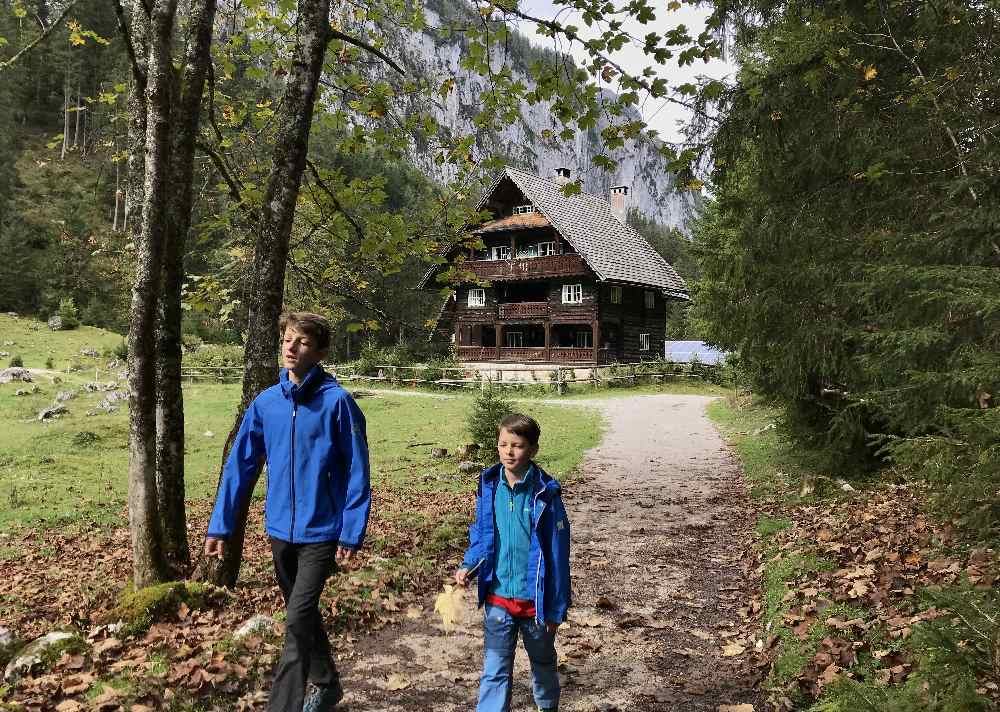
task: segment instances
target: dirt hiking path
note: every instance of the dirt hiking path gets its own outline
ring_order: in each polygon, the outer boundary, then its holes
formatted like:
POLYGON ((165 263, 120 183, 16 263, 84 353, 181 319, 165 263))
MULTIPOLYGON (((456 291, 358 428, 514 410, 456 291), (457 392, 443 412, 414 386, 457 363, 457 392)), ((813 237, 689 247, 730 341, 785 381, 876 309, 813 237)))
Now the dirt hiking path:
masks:
MULTIPOLYGON (((563 684, 561 711, 644 711, 716 712, 720 704, 754 703, 751 676, 741 656, 725 657, 722 648, 737 635, 738 608, 746 601, 742 555, 752 522, 740 471, 704 411, 711 397, 657 394, 569 404, 603 409, 607 428, 602 444, 585 455, 582 476, 563 491, 572 529, 573 608, 556 641, 563 684)), ((428 605, 422 618, 389 627, 358 643, 339 661, 348 693, 343 703, 349 712, 434 710, 451 712, 474 710, 482 655, 481 612, 474 610, 474 592, 468 591, 465 621, 454 631, 444 632, 428 605)), ((526 655, 518 646, 512 711, 534 710, 526 655)))

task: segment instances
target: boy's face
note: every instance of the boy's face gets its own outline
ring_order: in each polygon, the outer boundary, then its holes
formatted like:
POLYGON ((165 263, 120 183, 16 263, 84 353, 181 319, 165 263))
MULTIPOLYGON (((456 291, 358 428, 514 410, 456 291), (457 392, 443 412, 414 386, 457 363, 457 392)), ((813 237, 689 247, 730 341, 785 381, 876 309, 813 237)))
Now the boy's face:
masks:
POLYGON ((282 344, 282 355, 284 367, 300 376, 307 374, 312 367, 326 357, 327 351, 318 349, 315 342, 314 338, 297 330, 291 326, 285 328, 282 344))
POLYGON ((537 445, 531 445, 528 439, 501 427, 498 437, 497 449, 500 460, 507 470, 519 473, 523 473, 529 467, 530 462, 537 453, 538 449, 537 445))

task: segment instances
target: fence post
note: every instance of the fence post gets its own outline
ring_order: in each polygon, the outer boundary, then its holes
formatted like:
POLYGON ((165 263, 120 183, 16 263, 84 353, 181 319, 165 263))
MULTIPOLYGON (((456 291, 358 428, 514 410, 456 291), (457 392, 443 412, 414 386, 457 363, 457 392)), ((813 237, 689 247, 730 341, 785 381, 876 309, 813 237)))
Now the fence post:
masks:
POLYGON ((562 369, 558 367, 556 369, 557 395, 562 396, 564 393, 564 385, 562 373, 562 369))
POLYGON ((636 369, 633 363, 629 368, 630 383, 633 388, 636 384, 636 369))

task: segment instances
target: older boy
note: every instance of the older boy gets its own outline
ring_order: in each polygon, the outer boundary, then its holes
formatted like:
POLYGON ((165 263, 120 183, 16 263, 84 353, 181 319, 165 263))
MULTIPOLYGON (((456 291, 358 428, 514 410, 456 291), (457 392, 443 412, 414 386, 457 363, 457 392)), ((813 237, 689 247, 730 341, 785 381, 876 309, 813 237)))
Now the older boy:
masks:
POLYGON ((365 418, 350 395, 319 364, 328 355, 330 328, 323 316, 307 313, 289 313, 281 318, 283 368, 278 383, 259 394, 247 409, 225 466, 205 545, 205 555, 222 557, 226 540, 233 532, 235 515, 262 463, 267 462, 266 530, 270 540, 274 565, 287 610, 285 647, 275 672, 268 708, 270 712, 323 712, 332 710, 343 694, 318 605, 327 577, 340 565, 353 559, 365 536, 371 496, 365 418), (311 695, 305 700, 307 679, 315 686, 311 695))
POLYGON ((475 522, 470 526, 470 545, 455 578, 458 584, 465 587, 472 572, 478 575, 479 606, 485 605, 484 626, 484 661, 477 712, 510 712, 513 666, 517 639, 520 634, 531 665, 534 700, 542 712, 558 709, 560 686, 556 667, 555 634, 570 605, 569 524, 560 496, 560 485, 532 461, 539 449, 540 427, 533 418, 520 414, 510 414, 497 427, 497 451, 501 462, 483 471, 477 490, 475 522))

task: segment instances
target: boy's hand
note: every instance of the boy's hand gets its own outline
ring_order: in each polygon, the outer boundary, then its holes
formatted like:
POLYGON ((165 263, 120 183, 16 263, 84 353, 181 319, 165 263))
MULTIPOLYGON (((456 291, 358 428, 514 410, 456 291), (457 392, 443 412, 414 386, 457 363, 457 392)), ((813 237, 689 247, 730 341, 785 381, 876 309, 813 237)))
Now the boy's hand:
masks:
POLYGON ((356 550, 341 546, 338 545, 335 556, 336 562, 339 566, 346 568, 356 557, 356 550))
POLYGON ((455 578, 456 584, 462 587, 467 586, 468 582, 468 570, 465 568, 459 568, 455 573, 455 578))
POLYGON ((213 558, 223 559, 225 552, 225 540, 213 537, 209 537, 205 539, 204 553, 206 557, 213 558))

